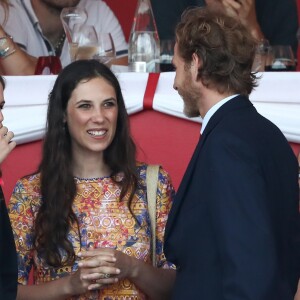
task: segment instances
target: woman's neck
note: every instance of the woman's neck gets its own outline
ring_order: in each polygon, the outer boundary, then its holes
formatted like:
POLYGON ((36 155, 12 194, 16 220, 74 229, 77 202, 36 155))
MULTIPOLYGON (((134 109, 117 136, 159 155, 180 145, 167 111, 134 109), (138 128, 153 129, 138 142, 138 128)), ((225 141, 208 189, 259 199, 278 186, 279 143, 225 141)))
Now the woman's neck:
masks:
POLYGON ((99 154, 98 156, 92 156, 92 155, 84 158, 84 159, 78 157, 74 157, 73 160, 73 175, 79 178, 97 178, 106 177, 111 175, 111 171, 110 167, 106 164, 105 164, 103 159, 103 155, 99 154))

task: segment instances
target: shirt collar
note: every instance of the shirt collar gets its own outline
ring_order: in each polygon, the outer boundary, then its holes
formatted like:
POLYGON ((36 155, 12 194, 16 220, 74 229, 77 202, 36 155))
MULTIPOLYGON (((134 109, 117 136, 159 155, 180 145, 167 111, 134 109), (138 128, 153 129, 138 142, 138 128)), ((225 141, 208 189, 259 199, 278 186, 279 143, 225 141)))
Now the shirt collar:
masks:
POLYGON ((239 95, 237 94, 233 94, 235 95, 232 95, 223 99, 215 104, 215 105, 211 107, 204 117, 202 123, 202 125, 200 133, 202 134, 204 130, 210 119, 217 110, 223 105, 229 101, 233 98, 239 95))
POLYGON ((22 0, 21 2, 23 6, 25 11, 29 18, 31 22, 34 27, 38 27, 41 32, 39 21, 32 6, 32 4, 30 0, 29 1, 27 0, 26 1, 22 0))

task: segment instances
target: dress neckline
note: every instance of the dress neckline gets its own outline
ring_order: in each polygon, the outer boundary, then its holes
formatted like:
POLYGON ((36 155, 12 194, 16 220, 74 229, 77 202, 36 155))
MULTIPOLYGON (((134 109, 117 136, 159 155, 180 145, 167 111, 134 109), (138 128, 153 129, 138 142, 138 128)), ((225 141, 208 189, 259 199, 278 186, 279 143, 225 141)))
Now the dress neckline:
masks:
POLYGON ((75 179, 79 181, 95 181, 104 179, 109 178, 112 176, 110 175, 106 176, 100 177, 84 178, 78 177, 79 176, 74 176, 74 180, 75 179))

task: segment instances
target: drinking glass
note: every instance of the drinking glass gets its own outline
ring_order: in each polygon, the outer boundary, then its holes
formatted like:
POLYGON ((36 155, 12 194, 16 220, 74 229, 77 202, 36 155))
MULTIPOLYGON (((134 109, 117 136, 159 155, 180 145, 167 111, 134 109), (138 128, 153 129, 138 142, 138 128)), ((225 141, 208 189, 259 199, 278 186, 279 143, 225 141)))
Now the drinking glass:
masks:
POLYGON ((86 59, 95 59, 105 64, 110 67, 112 62, 112 60, 116 57, 114 43, 110 33, 105 33, 101 32, 97 33, 94 27, 95 26, 85 25, 81 27, 81 31, 78 34, 77 40, 78 46, 75 57, 75 60, 86 59))
POLYGON ((160 45, 160 72, 165 72, 174 71, 174 67, 172 64, 172 59, 174 55, 174 49, 175 41, 173 40, 161 40, 160 45))
POLYGON ((265 70, 268 71, 295 71, 296 69, 296 65, 293 52, 291 46, 283 45, 274 45, 276 46, 271 46, 270 49, 267 60, 265 70))
POLYGON ((75 61, 75 56, 77 49, 78 45, 76 39, 77 41, 77 36, 79 31, 80 33, 81 27, 85 23, 87 19, 87 13, 85 9, 77 7, 67 7, 62 9, 60 16, 66 36, 67 41, 68 41, 70 57, 71 57, 71 61, 75 61))
POLYGON ((114 43, 112 37, 110 33, 99 32, 98 35, 98 52, 94 55, 93 59, 99 60, 102 63, 110 67, 112 63, 116 56, 115 48, 114 43))
POLYGON ((256 47, 256 50, 254 59, 252 67, 252 72, 264 72, 266 67, 267 58, 269 54, 270 50, 270 45, 268 40, 264 39, 265 40, 260 41, 256 47))

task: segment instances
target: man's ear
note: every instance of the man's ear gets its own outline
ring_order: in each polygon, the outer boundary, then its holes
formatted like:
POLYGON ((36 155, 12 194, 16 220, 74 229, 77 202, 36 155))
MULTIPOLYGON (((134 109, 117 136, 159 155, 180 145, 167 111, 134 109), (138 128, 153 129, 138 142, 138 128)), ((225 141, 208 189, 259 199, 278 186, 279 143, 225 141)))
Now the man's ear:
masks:
POLYGON ((193 79, 196 81, 198 80, 198 71, 201 66, 201 62, 198 56, 194 52, 192 56, 191 67, 191 71, 193 79))

